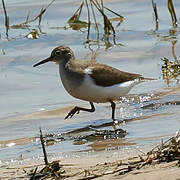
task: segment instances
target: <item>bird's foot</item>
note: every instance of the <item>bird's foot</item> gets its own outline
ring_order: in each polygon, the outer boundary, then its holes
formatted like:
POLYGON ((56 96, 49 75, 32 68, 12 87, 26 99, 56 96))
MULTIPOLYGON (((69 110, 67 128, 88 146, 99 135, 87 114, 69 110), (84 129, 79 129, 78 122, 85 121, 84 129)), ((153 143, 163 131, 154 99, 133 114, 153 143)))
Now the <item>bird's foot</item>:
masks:
POLYGON ((77 113, 78 115, 80 111, 80 108, 76 106, 77 107, 75 107, 69 112, 65 118, 66 119, 70 117, 70 118, 74 117, 72 116, 77 113))
POLYGON ((113 119, 113 123, 114 125, 118 125, 119 123, 118 119, 113 119))
POLYGON ((112 124, 112 126, 115 132, 119 129, 117 128, 118 126, 121 122, 117 119, 114 118, 112 124))
POLYGON ((115 132, 117 131, 118 122, 114 120, 113 119, 112 126, 115 132))

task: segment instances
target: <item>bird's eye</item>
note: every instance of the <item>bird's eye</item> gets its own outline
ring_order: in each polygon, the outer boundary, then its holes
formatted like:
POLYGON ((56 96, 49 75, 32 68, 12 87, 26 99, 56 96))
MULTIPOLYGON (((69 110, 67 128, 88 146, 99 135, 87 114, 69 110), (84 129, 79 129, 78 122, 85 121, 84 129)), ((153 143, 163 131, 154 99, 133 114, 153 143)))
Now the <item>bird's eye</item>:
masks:
POLYGON ((54 53, 58 56, 62 55, 61 54, 61 51, 58 50, 54 53))

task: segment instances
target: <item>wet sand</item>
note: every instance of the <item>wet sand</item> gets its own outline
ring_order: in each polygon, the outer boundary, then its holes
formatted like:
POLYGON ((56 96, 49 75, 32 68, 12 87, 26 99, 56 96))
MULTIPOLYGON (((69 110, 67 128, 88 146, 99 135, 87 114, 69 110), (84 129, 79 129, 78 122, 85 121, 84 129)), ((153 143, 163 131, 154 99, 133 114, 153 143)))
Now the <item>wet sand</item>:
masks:
MULTIPOLYGON (((142 168, 133 170, 129 172, 124 175, 119 173, 117 170, 120 166, 121 163, 130 163, 134 159, 138 158, 138 156, 143 154, 135 150, 131 150, 120 154, 109 152, 98 154, 91 156, 78 157, 77 154, 70 158, 64 158, 58 159, 60 164, 63 168, 64 174, 70 174, 73 176, 68 178, 64 178, 68 180, 85 179, 91 179, 87 177, 94 177, 95 174, 100 176, 94 179, 107 180, 113 179, 134 180, 146 180, 150 179, 157 180, 161 179, 172 180, 179 180, 180 174, 180 169, 177 165, 178 161, 153 165, 147 165, 142 168), (100 174, 104 174, 101 177, 100 174)), ((37 166, 40 171, 44 166, 44 162, 39 160, 40 161, 32 162, 34 161, 27 162, 22 165, 15 165, 5 166, 1 167, 0 174, 0 179, 29 179, 28 174, 32 174, 37 166)), ((50 177, 45 179, 51 179, 50 177)), ((52 160, 57 160, 56 158, 52 160)))

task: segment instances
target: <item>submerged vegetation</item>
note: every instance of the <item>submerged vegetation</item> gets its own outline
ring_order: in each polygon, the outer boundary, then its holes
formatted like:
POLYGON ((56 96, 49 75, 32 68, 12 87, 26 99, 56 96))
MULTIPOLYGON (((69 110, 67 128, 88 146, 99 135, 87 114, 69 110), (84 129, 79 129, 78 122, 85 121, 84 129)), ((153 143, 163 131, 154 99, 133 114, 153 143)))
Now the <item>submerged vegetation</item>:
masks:
MULTIPOLYGON (((176 28, 178 25, 178 23, 175 10, 174 8, 173 1, 171 0, 166 0, 168 1, 167 5, 168 3, 168 9, 171 16, 172 22, 173 27, 176 28)), ((159 19, 157 7, 156 2, 153 0, 152 1, 152 5, 154 13, 155 23, 156 25, 155 30, 156 32, 159 28, 159 19)))
POLYGON ((178 84, 179 81, 178 76, 180 76, 180 66, 179 62, 175 61, 174 62, 169 60, 169 59, 165 57, 161 59, 163 62, 163 64, 161 68, 162 70, 163 79, 165 79, 168 85, 170 84, 170 80, 172 79, 176 79, 178 84))
POLYGON ((8 14, 6 8, 4 0, 2 0, 2 3, 4 12, 5 20, 6 33, 6 37, 9 41, 10 40, 12 39, 9 39, 9 35, 8 33, 10 29, 28 29, 30 31, 25 37, 29 38, 30 39, 37 39, 39 34, 37 30, 35 29, 30 29, 30 23, 34 22, 38 22, 38 24, 39 32, 42 33, 41 28, 40 29, 41 25, 42 17, 47 10, 48 8, 55 0, 53 0, 44 8, 42 7, 38 15, 37 15, 31 19, 30 18, 30 12, 28 12, 26 19, 24 22, 18 24, 10 25, 10 22, 8 14))
POLYGON ((99 2, 96 0, 82 0, 82 1, 79 7, 68 21, 68 22, 70 26, 73 30, 79 30, 83 28, 87 28, 87 35, 86 39, 87 39, 85 43, 89 44, 94 43, 100 44, 100 38, 103 42, 104 41, 106 47, 108 48, 112 46, 112 44, 113 42, 113 45, 116 45, 116 32, 114 26, 112 25, 112 21, 117 21, 119 22, 117 26, 118 27, 119 26, 121 22, 123 22, 125 18, 117 13, 110 9, 105 6, 102 0, 99 2), (102 24, 97 20, 96 15, 98 13, 102 16, 103 20, 103 31, 104 29, 103 37, 100 37, 101 31, 99 24, 102 24), (87 16, 88 22, 79 20, 81 17, 81 13, 84 6, 86 6, 87 16), (96 28, 94 28, 97 34, 97 35, 96 39, 92 39, 90 38, 91 30, 93 23, 95 27, 96 28), (108 18, 105 11, 108 11, 117 16, 118 17, 112 18, 108 18), (110 35, 112 35, 112 43, 110 42, 110 35))
POLYGON ((178 23, 176 14, 174 6, 172 0, 168 0, 167 3, 168 9, 171 16, 172 23, 172 27, 169 31, 169 34, 165 36, 160 35, 162 34, 157 33, 159 28, 159 19, 157 7, 156 2, 153 1, 155 0, 152 0, 152 5, 154 13, 156 27, 155 25, 155 33, 160 40, 165 41, 171 41, 172 45, 172 55, 174 59, 174 61, 169 60, 167 57, 164 57, 160 59, 163 61, 163 65, 161 67, 162 75, 163 79, 165 79, 167 84, 169 85, 170 84, 170 80, 173 79, 177 80, 177 84, 179 81, 178 76, 180 76, 180 60, 177 59, 175 51, 175 45, 177 42, 175 33, 178 31, 177 26, 178 28, 178 23))
MULTIPOLYGON (((69 26, 65 27, 60 27, 65 30, 70 28, 76 31, 86 31, 86 38, 83 45, 87 45, 91 51, 90 45, 96 45, 99 49, 99 46, 105 46, 107 49, 115 45, 123 46, 123 44, 116 42, 116 38, 117 34, 116 30, 125 19, 122 15, 105 6, 103 0, 82 0, 78 8, 68 20, 67 22, 69 26), (111 14, 114 16, 109 17, 109 14, 111 14), (115 26, 113 22, 116 22, 116 26, 115 26), (95 38, 94 33, 97 33, 95 38)), ((2 4, 4 13, 5 20, 6 38, 9 40, 13 40, 17 38, 9 38, 9 33, 8 35, 10 29, 26 29, 29 31, 24 37, 31 39, 38 39, 41 34, 45 34, 41 29, 41 24, 43 16, 47 10, 56 0, 52 0, 46 7, 42 7, 37 15, 31 18, 30 17, 30 11, 28 12, 26 18, 25 16, 25 21, 18 24, 11 24, 5 4, 4 0, 2 0, 2 4), (30 25, 34 21, 36 25, 34 26, 30 25)), ((176 28, 178 27, 178 23, 176 14, 174 6, 172 0, 167 0, 167 6, 171 17, 173 29, 170 32, 176 32, 176 28)), ((166 37, 162 37, 158 32, 159 28, 159 22, 158 9, 155 0, 152 0, 152 5, 154 14, 155 26, 155 32, 158 37, 166 40, 166 37)))
MULTIPOLYGON (((87 37, 85 43, 89 44, 94 43, 98 45, 102 40, 107 48, 108 48, 114 45, 116 45, 116 32, 114 27, 112 24, 113 21, 119 22, 117 26, 118 27, 124 19, 124 17, 122 16, 110 9, 105 6, 104 5, 103 1, 98 2, 98 0, 82 0, 82 1, 79 7, 68 21, 69 27, 75 30, 87 29, 87 37), (101 32, 100 34, 101 29, 100 25, 101 23, 97 21, 96 14, 99 12, 103 19, 104 28, 102 29, 104 30, 103 37, 100 37, 101 32), (86 5, 87 19, 87 23, 85 19, 85 21, 80 20, 82 10, 86 5), (90 36, 92 27, 94 28, 97 33, 97 39, 91 39, 90 36), (105 12, 106 11, 110 12, 115 15, 117 16, 113 18, 108 18, 108 17, 105 12), (111 43, 110 37, 112 34, 112 40, 113 42, 111 43)), ((10 22, 7 10, 5 4, 4 0, 2 0, 2 2, 4 13, 5 20, 6 34, 6 38, 9 40, 13 40, 9 38, 9 34, 8 34, 10 29, 29 29, 29 33, 24 37, 31 39, 37 39, 41 33, 42 35, 43 33, 41 27, 42 18, 44 14, 47 10, 52 4, 55 0, 52 0, 44 9, 44 7, 40 10, 39 14, 34 17, 30 19, 30 12, 28 12, 27 16, 25 21, 18 24, 11 25, 10 22), (34 28, 31 28, 30 22, 31 23, 33 22, 37 22, 37 25, 38 29, 34 28)), ((69 28, 67 27, 63 27, 65 30, 69 28)))

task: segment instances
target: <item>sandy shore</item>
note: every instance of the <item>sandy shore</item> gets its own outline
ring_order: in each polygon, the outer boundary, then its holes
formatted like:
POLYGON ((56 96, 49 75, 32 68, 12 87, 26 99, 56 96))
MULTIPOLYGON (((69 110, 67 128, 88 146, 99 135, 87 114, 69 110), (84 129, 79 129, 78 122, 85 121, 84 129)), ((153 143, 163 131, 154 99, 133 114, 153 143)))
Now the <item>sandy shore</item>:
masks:
MULTIPOLYGON (((112 156, 111 153, 108 153, 103 155, 97 156, 82 157, 64 158, 59 161, 60 165, 62 165, 61 170, 63 176, 69 175, 70 177, 63 178, 68 180, 72 179, 76 180, 77 179, 97 179, 108 180, 113 179, 132 180, 136 179, 141 180, 151 179, 156 180, 164 179, 169 180, 180 180, 180 169, 177 165, 178 161, 175 161, 167 163, 163 163, 152 165, 147 165, 139 169, 135 168, 126 173, 127 167, 125 164, 129 164, 137 161, 139 157, 134 155, 129 154, 127 158, 117 158, 117 156, 112 156)), ((37 172, 41 170, 44 166, 42 161, 32 162, 27 164, 19 165, 15 165, 5 166, 1 167, 0 172, 0 179, 29 179, 28 174, 33 173, 36 167, 38 167, 37 172)), ((50 177, 45 179, 51 179, 50 177)))

